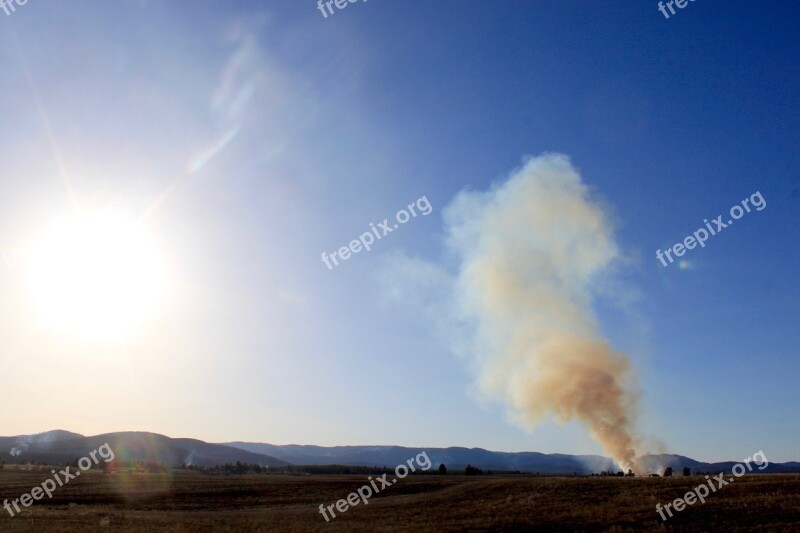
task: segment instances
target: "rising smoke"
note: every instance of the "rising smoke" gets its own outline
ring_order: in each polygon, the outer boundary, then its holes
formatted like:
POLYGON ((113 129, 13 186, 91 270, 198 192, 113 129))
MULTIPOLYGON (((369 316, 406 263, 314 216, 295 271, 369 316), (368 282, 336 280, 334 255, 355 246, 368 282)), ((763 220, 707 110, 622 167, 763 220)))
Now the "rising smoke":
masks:
POLYGON ((472 332, 466 350, 477 365, 481 390, 505 401, 515 421, 530 429, 549 416, 564 422, 575 419, 583 422, 594 439, 624 468, 637 470, 638 440, 634 430, 637 398, 633 391, 629 360, 625 354, 613 350, 603 337, 591 310, 592 298, 598 283, 620 257, 609 220, 600 205, 592 200, 587 188, 565 155, 545 155, 530 160, 509 179, 485 192, 461 192, 444 212, 448 243, 457 258, 459 267, 454 286, 455 311, 461 324, 472 332))

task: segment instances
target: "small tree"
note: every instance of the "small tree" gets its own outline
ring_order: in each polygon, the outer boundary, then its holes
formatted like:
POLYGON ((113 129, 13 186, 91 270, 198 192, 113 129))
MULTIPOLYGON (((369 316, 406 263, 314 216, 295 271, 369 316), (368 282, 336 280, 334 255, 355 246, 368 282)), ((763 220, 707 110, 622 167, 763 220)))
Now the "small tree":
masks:
POLYGON ((673 471, 672 467, 667 467, 664 472, 663 476, 666 477, 671 477, 673 473, 673 471))
POLYGON ((444 464, 440 464, 440 465, 438 468, 438 474, 441 475, 446 475, 447 473, 447 469, 445 465, 444 464))
POLYGON ((483 471, 478 468, 468 464, 466 468, 465 469, 465 475, 478 475, 483 473, 483 471))
POLYGON ((690 476, 691 475, 691 471, 689 467, 684 467, 683 470, 683 476, 686 477, 690 476))

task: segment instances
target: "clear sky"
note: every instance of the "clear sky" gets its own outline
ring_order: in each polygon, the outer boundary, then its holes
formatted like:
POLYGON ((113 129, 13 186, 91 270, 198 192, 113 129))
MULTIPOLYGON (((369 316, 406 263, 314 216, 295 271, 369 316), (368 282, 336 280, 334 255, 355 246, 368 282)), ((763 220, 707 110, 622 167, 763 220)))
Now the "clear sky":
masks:
POLYGON ((454 354, 429 317, 436 287, 423 300, 397 290, 393 277, 401 260, 450 267, 443 214, 460 191, 484 191, 505 180, 530 155, 565 153, 615 224, 616 241, 625 258, 616 295, 591 302, 600 327, 615 348, 629 354, 639 380, 642 433, 675 452, 702 460, 739 460, 761 449, 771 461, 799 460, 799 353, 800 190, 799 7, 796 2, 695 1, 666 20, 653 1, 359 1, 325 18, 312 0, 230 1, 226 2, 31 0, 8 17, 0 11, 0 357, 0 434, 11 435, 60 428, 87 434, 137 429, 216 442, 235 440, 325 445, 370 444, 482 447, 495 450, 600 453, 581 425, 546 422, 530 433, 512 423, 503 404, 480 393, 469 362, 454 354), (758 190, 767 203, 665 268, 656 256, 758 190), (330 271, 321 259, 424 195, 433 212, 416 218, 330 271))

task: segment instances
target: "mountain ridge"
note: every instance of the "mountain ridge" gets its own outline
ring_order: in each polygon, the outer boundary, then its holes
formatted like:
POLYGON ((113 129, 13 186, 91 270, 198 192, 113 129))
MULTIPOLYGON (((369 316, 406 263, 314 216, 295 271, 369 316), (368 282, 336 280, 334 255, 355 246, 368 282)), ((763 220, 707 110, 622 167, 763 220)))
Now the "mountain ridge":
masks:
MULTIPOLYGON (((175 438, 151 432, 129 431, 87 436, 59 429, 38 434, 0 437, 0 459, 10 464, 28 461, 63 464, 84 456, 106 443, 110 445, 118 460, 160 463, 173 467, 185 465, 210 466, 240 462, 276 468, 291 465, 316 465, 381 466, 392 467, 403 463, 424 451, 428 456, 434 469, 443 463, 452 471, 460 470, 470 465, 486 470, 527 472, 552 475, 561 474, 586 474, 620 470, 612 459, 598 455, 547 454, 539 452, 500 452, 478 448, 454 447, 440 448, 407 447, 394 445, 345 446, 283 445, 237 441, 222 443, 211 443, 191 438, 175 438)), ((694 472, 710 472, 729 471, 738 461, 704 462, 676 454, 645 455, 642 460, 645 470, 659 473, 669 466, 677 472, 684 467, 689 467, 694 472)), ((763 473, 800 473, 800 461, 770 464, 763 473)))

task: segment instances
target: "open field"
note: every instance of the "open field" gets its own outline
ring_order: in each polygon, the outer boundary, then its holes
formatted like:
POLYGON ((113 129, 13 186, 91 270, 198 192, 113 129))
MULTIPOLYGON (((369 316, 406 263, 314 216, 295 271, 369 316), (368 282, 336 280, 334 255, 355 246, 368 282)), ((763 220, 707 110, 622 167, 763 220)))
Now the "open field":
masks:
MULTIPOLYGON (((129 531, 382 531, 581 530, 604 531, 646 530, 705 531, 800 531, 800 475, 770 475, 746 476, 710 495, 705 504, 695 504, 662 524, 654 505, 675 500, 705 480, 701 476, 665 478, 604 478, 516 476, 411 476, 373 497, 368 504, 353 507, 327 524, 318 512, 319 504, 333 504, 367 482, 364 476, 210 476, 192 472, 177 471, 171 474, 105 474, 90 471, 56 491, 52 500, 41 500, 12 519, 5 511, 0 519, 0 531, 80 531, 102 529, 129 531)), ((7 469, 0 471, 0 499, 16 498, 49 477, 49 470, 39 472, 7 469)))

